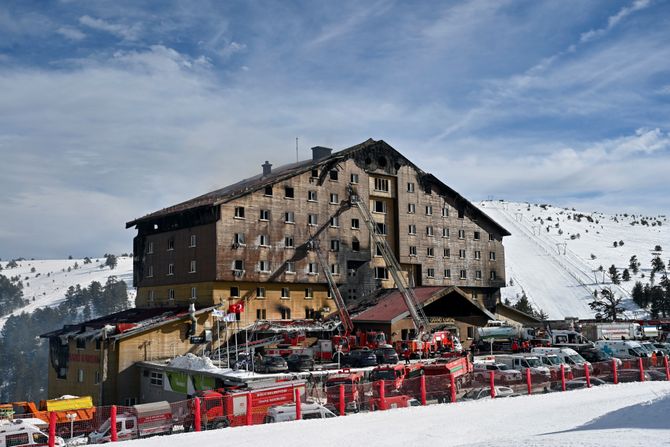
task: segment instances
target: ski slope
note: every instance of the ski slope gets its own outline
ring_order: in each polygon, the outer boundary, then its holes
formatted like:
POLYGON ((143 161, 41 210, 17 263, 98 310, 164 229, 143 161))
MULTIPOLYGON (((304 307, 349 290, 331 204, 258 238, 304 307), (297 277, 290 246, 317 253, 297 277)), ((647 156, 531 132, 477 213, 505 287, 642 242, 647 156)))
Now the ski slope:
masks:
POLYGON ((348 446, 383 447, 401 447, 431 445, 440 446, 563 446, 649 446, 668 445, 670 438, 670 382, 646 382, 615 385, 604 385, 596 388, 557 393, 397 409, 379 412, 355 414, 328 419, 317 419, 214 430, 208 432, 180 434, 119 443, 118 447, 198 447, 203 445, 295 447, 343 447, 348 446))
MULTIPOLYGON (((99 268, 105 263, 105 258, 91 258, 92 263, 85 265, 83 259, 61 260, 33 260, 17 261, 19 267, 13 268, 6 268, 8 262, 1 262, 3 269, 0 273, 6 277, 19 276, 23 285, 23 297, 30 301, 27 305, 14 311, 11 315, 17 315, 23 312, 30 313, 39 308, 57 305, 64 300, 67 289, 78 284, 83 288, 88 286, 92 281, 97 281, 104 285, 109 276, 116 276, 118 280, 127 282, 129 299, 134 306, 135 290, 132 286, 132 257, 119 257, 117 259, 117 266, 112 270, 106 266, 99 268), (74 269, 75 262, 79 268, 74 269), (33 267, 36 272, 31 272, 33 267)), ((3 327, 10 315, 0 318, 0 329, 3 327)))
POLYGON ((593 300, 593 293, 605 287, 611 288, 618 296, 624 297, 623 306, 626 310, 626 316, 633 318, 645 316, 630 299, 630 293, 635 281, 648 282, 651 261, 655 246, 670 240, 670 230, 665 216, 648 217, 615 215, 611 216, 600 213, 589 213, 543 205, 497 201, 486 201, 478 204, 483 211, 511 232, 511 236, 504 238, 506 270, 508 286, 502 290, 502 296, 515 302, 524 292, 535 309, 541 309, 552 319, 562 319, 566 317, 593 318, 594 313, 587 304, 593 300), (632 255, 637 256, 641 264, 640 272, 636 275, 631 272, 631 280, 615 286, 605 273, 611 265, 615 265, 620 273, 627 268, 632 255), (643 225, 639 223, 642 218, 655 225, 643 225), (602 265, 604 272, 597 271, 602 265), (625 241, 621 247, 619 241, 625 241))

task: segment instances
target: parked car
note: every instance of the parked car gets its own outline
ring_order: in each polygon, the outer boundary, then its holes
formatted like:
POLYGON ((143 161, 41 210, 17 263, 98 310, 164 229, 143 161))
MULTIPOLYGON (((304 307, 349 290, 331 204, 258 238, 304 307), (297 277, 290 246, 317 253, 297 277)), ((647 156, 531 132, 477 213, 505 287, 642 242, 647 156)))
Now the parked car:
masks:
MULTIPOLYGON (((585 378, 579 378, 567 381, 566 382, 566 390, 571 390, 583 388, 587 388, 587 383, 585 378)), ((604 380, 596 377, 590 377, 591 387, 607 384, 604 380)), ((551 385, 551 389, 554 391, 562 390, 562 386, 561 382, 553 382, 551 385)))
POLYGON ((263 356, 262 360, 254 365, 255 369, 255 372, 262 373, 275 373, 288 372, 288 366, 286 361, 283 357, 276 355, 267 355, 263 356))
MULTIPOLYGON (((481 388, 475 388, 469 391, 463 395, 462 400, 477 400, 489 398, 491 392, 489 387, 483 387, 481 388)), ((519 396, 520 394, 515 392, 512 388, 504 386, 494 386, 496 398, 500 398, 511 397, 519 396)))
POLYGON ((521 371, 510 368, 508 365, 502 363, 488 362, 476 362, 473 364, 474 374, 474 381, 487 382, 489 379, 490 370, 494 372, 494 379, 496 382, 509 383, 520 382, 522 378, 521 371))
POLYGON ((655 346, 657 353, 659 350, 662 354, 667 356, 670 355, 670 343, 667 343, 657 342, 652 344, 655 346))
POLYGON ((394 364, 398 363, 399 359, 398 355, 394 348, 390 345, 385 345, 380 347, 374 351, 377 358, 378 364, 394 364))
POLYGON ((611 374, 612 368, 612 361, 616 359, 617 367, 621 368, 622 364, 621 359, 615 358, 605 352, 595 348, 589 348, 580 351, 580 355, 592 365, 593 369, 593 375, 599 376, 606 374, 611 374))
MULTIPOLYGON (((636 382, 640 381, 640 371, 637 369, 619 369, 617 373, 618 382, 621 383, 632 382, 636 382)), ((610 373, 602 377, 602 379, 609 383, 613 383, 613 373, 610 373)), ((652 380, 649 371, 645 371, 644 376, 646 381, 652 380)))
POLYGON ((297 372, 304 371, 309 371, 314 369, 315 363, 312 357, 308 355, 304 354, 291 354, 286 358, 286 362, 289 370, 297 372))
MULTIPOLYGON (((296 420, 296 404, 288 404, 269 408, 267 414, 264 419, 264 423, 270 423, 296 420)), ((317 403, 308 402, 301 405, 301 416, 303 420, 312 419, 333 418, 337 415, 325 406, 317 403)))
POLYGON ((365 349, 360 349, 358 350, 354 350, 347 353, 343 356, 342 363, 349 366, 356 367, 377 366, 377 358, 373 350, 365 349))

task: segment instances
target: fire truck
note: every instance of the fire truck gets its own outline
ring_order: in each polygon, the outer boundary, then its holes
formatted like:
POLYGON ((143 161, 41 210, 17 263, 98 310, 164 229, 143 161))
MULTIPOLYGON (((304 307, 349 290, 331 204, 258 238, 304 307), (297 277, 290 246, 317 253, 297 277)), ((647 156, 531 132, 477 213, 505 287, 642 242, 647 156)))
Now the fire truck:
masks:
POLYGON ((473 365, 467 356, 451 356, 438 358, 433 362, 423 364, 423 371, 426 376, 426 388, 428 396, 435 398, 440 402, 446 402, 450 401, 451 389, 451 378, 453 377, 456 390, 459 391, 462 387, 470 385, 472 378, 473 365))
MULTIPOLYGON (((246 425, 248 395, 251 395, 252 415, 253 424, 262 423, 267 411, 271 407, 293 403, 295 398, 295 390, 299 388, 301 396, 305 396, 305 381, 292 381, 290 382, 278 382, 269 386, 254 389, 232 390, 221 389, 201 391, 195 395, 200 398, 201 424, 201 429, 216 429, 225 427, 246 425)), ((194 426, 194 415, 193 400, 188 404, 191 405, 190 411, 183 422, 185 430, 189 431, 194 426)))
POLYGON ((365 374, 361 372, 352 372, 347 369, 344 369, 336 374, 329 376, 325 384, 327 402, 335 407, 339 411, 340 394, 339 385, 344 385, 344 392, 345 412, 358 412, 362 406, 362 400, 363 394, 360 386, 365 374))
MULTIPOLYGON (((369 375, 369 380, 373 382, 384 380, 385 395, 389 395, 403 391, 413 395, 412 391, 420 389, 419 377, 424 374, 423 369, 423 364, 419 363, 414 363, 410 364, 403 364, 376 366, 369 375)), ((379 387, 373 387, 373 393, 377 394, 379 391, 379 387)))

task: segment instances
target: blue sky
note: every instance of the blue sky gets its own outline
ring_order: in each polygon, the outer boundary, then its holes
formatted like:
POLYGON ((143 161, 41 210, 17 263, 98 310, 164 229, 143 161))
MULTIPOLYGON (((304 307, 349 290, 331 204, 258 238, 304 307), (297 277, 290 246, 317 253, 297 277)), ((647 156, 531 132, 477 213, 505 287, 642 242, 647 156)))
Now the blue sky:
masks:
POLYGON ((592 211, 666 213, 670 204, 666 176, 670 169, 670 8, 668 0, 407 2, 399 1, 237 1, 17 1, 0 2, 0 224, 0 255, 4 260, 19 256, 45 258, 131 251, 133 231, 123 229, 126 221, 257 173, 265 159, 277 166, 295 160, 295 137, 299 138, 300 158, 308 158, 310 146, 321 145, 341 149, 371 138, 383 140, 472 200, 490 198, 549 203, 592 211))

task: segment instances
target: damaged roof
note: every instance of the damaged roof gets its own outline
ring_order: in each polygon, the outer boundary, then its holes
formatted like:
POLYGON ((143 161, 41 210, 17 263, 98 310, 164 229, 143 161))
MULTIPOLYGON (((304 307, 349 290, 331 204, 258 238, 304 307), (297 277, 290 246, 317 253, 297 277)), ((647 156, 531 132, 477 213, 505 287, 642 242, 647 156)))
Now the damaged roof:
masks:
POLYGON ((497 228, 503 237, 511 234, 507 230, 454 190, 445 184, 432 174, 426 173, 383 140, 369 139, 361 143, 322 158, 306 160, 273 168, 268 175, 260 174, 172 206, 151 213, 126 223, 126 228, 167 216, 191 210, 210 207, 225 203, 281 181, 286 180, 320 166, 333 168, 340 162, 350 158, 355 152, 374 149, 380 149, 394 152, 416 170, 420 178, 425 181, 436 185, 457 202, 467 207, 470 213, 476 217, 480 216, 497 228))
MULTIPOLYGON (((138 334, 162 325, 188 317, 188 307, 177 308, 173 307, 167 308, 158 307, 156 308, 133 308, 80 323, 71 325, 66 325, 60 329, 40 335, 41 338, 61 337, 67 339, 72 338, 99 339, 106 330, 106 337, 112 339, 119 339, 138 334)), ((195 315, 212 310, 214 307, 196 309, 195 315)))

